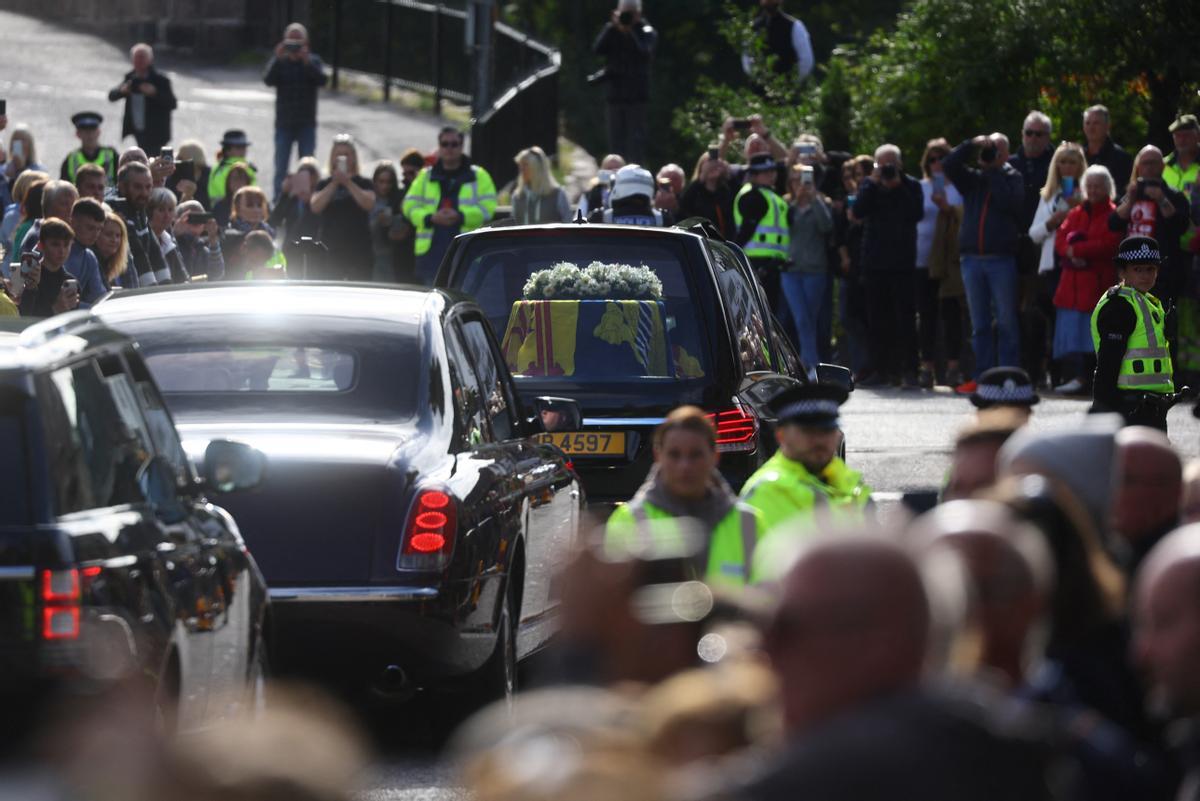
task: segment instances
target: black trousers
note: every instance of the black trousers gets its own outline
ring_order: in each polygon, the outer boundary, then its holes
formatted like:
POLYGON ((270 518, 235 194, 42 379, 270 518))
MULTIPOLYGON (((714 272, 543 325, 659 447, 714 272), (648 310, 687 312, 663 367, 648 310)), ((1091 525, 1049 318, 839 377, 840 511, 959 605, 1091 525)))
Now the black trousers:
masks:
POLYGON ((644 164, 646 155, 647 129, 647 103, 609 103, 607 107, 608 113, 608 125, 610 152, 622 155, 628 164, 644 164))
POLYGON ((916 347, 915 269, 905 271, 869 272, 866 276, 868 340, 871 344, 871 356, 876 373, 889 378, 898 378, 915 373, 917 360, 916 347))
POLYGON ((1052 345, 1054 337, 1056 311, 1052 301, 1061 275, 1061 267, 1048 272, 1021 278, 1023 294, 1020 316, 1021 331, 1022 365, 1029 374, 1035 387, 1040 385, 1048 369, 1052 384, 1060 384, 1060 378, 1065 379, 1052 359, 1052 345))
POLYGON ((939 334, 943 335, 944 353, 946 361, 959 361, 961 353, 963 330, 961 300, 956 297, 940 298, 940 280, 929 278, 928 269, 918 269, 915 278, 919 319, 918 336, 920 347, 920 357, 923 361, 937 362, 939 334))

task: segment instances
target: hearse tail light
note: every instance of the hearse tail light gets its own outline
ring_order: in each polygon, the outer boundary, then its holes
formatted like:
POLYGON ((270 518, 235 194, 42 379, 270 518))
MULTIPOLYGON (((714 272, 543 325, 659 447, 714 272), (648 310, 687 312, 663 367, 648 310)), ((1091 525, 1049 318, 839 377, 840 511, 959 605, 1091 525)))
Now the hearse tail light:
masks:
POLYGON ((44 640, 73 640, 79 638, 80 628, 80 573, 75 569, 42 571, 41 591, 42 611, 42 636, 44 640))
POLYGON ((427 489, 419 492, 411 510, 404 543, 397 566, 402 569, 439 569, 445 565, 454 549, 457 527, 457 511, 454 499, 443 490, 427 489))
POLYGON ((751 413, 738 406, 706 415, 716 428, 717 448, 718 452, 751 452, 756 449, 759 424, 758 419, 751 413))

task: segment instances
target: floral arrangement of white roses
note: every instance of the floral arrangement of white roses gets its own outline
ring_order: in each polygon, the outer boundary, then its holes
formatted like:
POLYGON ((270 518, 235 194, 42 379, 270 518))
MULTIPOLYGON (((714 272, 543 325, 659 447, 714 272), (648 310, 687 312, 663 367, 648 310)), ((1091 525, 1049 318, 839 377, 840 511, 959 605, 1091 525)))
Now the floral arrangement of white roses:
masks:
POLYGON ((580 300, 597 299, 620 300, 659 300, 662 296, 662 283, 654 271, 645 265, 609 264, 596 261, 584 268, 569 262, 561 262, 532 274, 524 286, 523 295, 526 300, 580 300))

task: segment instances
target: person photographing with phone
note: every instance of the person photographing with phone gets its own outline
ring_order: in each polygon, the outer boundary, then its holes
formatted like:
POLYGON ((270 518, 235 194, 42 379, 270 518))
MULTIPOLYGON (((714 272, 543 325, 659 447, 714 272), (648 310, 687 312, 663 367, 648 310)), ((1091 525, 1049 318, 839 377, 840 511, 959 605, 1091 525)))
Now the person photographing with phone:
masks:
POLYGON ((328 250, 327 264, 339 272, 326 277, 347 280, 369 281, 372 275, 373 257, 369 224, 369 213, 375 204, 376 196, 372 182, 361 174, 357 150, 352 136, 338 133, 331 148, 328 167, 330 177, 321 180, 316 186, 310 201, 311 210, 320 218, 320 240, 328 250))
POLYGON ((1162 258, 1154 293, 1168 309, 1172 307, 1186 279, 1186 261, 1178 243, 1190 224, 1187 197, 1166 185, 1163 179, 1165 164, 1162 151, 1153 145, 1147 145, 1140 150, 1134 160, 1132 177, 1109 220, 1110 229, 1125 237, 1139 236, 1150 237, 1158 243, 1162 258))
POLYGON ((307 30, 302 24, 294 22, 286 27, 283 39, 277 46, 264 71, 263 83, 276 89, 274 197, 277 201, 281 194, 283 180, 288 173, 292 148, 295 143, 298 159, 315 154, 318 98, 319 89, 326 85, 327 80, 321 59, 311 51, 307 30))
POLYGON ((618 0, 617 7, 593 44, 593 52, 605 60, 604 68, 589 78, 589 82, 606 84, 607 91, 609 150, 623 156, 627 163, 644 163, 646 158, 647 129, 646 112, 650 96, 650 68, 658 40, 658 33, 642 16, 642 0, 618 0))
POLYGON ((156 153, 171 140, 171 115, 177 105, 170 79, 154 67, 154 50, 149 44, 140 43, 131 47, 130 54, 133 69, 125 75, 121 84, 109 92, 109 101, 114 102, 124 99, 126 103, 123 118, 122 137, 134 136, 139 147, 148 153, 156 153))
MULTIPOLYGON (((1009 140, 1004 134, 994 133, 965 140, 942 161, 944 172, 964 199, 964 213, 959 235, 961 267, 972 330, 972 343, 976 359, 976 377, 994 366, 1020 366, 1020 337, 1018 311, 1018 282, 1016 256, 1022 234, 1021 223, 1025 200, 1024 181, 1020 173, 1009 164, 1009 140), (993 321, 998 329, 998 350, 993 344, 993 321)), ((971 395, 978 388, 975 378, 955 388, 959 394, 971 395)))
POLYGON ((48 317, 77 308, 80 301, 79 282, 64 269, 74 238, 74 232, 66 222, 57 218, 47 218, 41 225, 38 250, 22 253, 20 273, 12 283, 14 293, 19 293, 19 304, 22 317, 48 317))

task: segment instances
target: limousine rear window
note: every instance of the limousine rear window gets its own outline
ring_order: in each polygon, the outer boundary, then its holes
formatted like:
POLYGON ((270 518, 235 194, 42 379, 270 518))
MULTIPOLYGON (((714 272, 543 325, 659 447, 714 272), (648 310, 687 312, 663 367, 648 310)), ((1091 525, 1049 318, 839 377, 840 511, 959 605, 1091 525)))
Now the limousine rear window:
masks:
POLYGON ((358 357, 351 351, 317 347, 297 347, 273 345, 246 345, 242 346, 196 346, 178 350, 160 350, 146 354, 145 361, 163 393, 230 393, 253 392, 289 393, 332 393, 348 391, 353 387, 358 368, 358 357))

